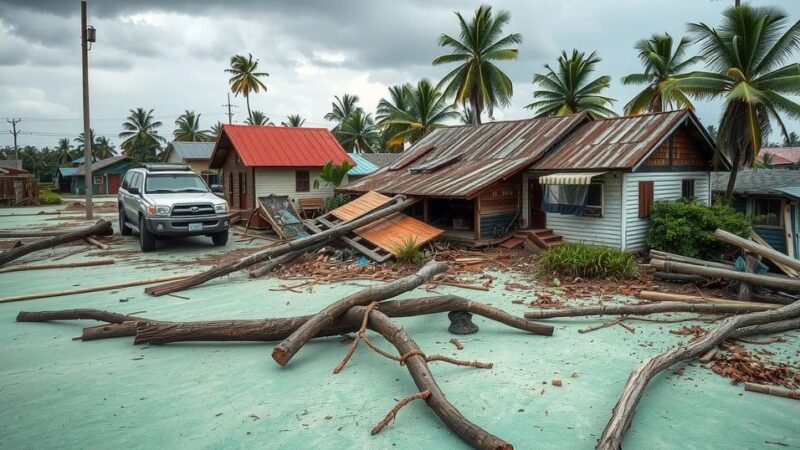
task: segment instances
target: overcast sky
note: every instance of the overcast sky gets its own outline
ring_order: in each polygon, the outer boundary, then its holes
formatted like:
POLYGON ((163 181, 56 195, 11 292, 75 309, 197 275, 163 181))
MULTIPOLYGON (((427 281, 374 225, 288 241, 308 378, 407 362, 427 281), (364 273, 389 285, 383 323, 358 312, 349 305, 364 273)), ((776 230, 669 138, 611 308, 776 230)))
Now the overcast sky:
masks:
MULTIPOLYGON (((269 91, 251 97, 252 108, 263 111, 278 125, 288 114, 299 114, 307 119, 306 126, 332 126, 323 119, 335 95, 357 94, 366 110, 371 113, 389 85, 427 78, 437 82, 451 67, 430 65, 433 58, 444 52, 436 43, 441 33, 458 34, 455 10, 469 17, 479 2, 415 0, 371 0, 357 1, 297 0, 285 1, 219 0, 89 0, 89 23, 97 28, 97 41, 90 52, 90 91, 93 129, 117 143, 120 125, 133 107, 153 108, 155 117, 165 123, 159 133, 170 138, 176 116, 188 108, 202 114, 201 125, 205 128, 226 119, 225 108, 228 76, 224 72, 232 55, 252 53, 270 76, 265 81, 269 91)), ((720 12, 734 0, 503 0, 490 3, 495 10, 509 10, 512 19, 505 31, 523 34, 519 60, 499 64, 514 81, 513 105, 495 111, 496 120, 531 117, 532 112, 523 108, 532 100, 532 75, 555 61, 562 49, 597 50, 602 59, 598 73, 614 77, 609 95, 618 100, 614 108, 619 112, 638 88, 620 85, 620 76, 640 70, 633 43, 654 33, 668 32, 677 38, 686 34, 686 22, 719 23, 720 12)), ((59 137, 74 138, 82 131, 79 0, 0 0, 0 146, 12 144, 4 118, 21 117, 19 145, 55 145, 59 137)), ((779 6, 795 21, 800 17, 800 0, 750 0, 749 4, 779 6)), ((698 112, 705 125, 717 122, 721 106, 717 103, 698 104, 698 112)), ((236 108, 233 122, 242 122, 247 116, 243 97, 230 97, 236 108)), ((795 121, 790 128, 800 129, 795 121)))

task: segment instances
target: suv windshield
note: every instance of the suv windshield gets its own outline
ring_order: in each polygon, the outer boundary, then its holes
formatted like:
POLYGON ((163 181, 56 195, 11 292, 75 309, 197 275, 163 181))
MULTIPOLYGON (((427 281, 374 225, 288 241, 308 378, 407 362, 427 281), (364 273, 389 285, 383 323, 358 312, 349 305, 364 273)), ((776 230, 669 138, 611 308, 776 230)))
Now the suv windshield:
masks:
POLYGON ((191 174, 150 174, 147 176, 145 190, 146 193, 170 193, 193 192, 208 192, 208 188, 200 177, 193 173, 191 174))

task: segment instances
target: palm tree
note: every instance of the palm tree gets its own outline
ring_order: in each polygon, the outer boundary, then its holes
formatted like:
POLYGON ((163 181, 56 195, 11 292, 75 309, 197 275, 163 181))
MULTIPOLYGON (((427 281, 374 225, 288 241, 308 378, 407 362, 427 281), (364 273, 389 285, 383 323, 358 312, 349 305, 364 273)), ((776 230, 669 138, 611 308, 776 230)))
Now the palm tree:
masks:
POLYGON ((382 131, 383 137, 390 152, 404 152, 405 138, 391 139, 408 129, 408 125, 393 123, 388 123, 395 111, 409 111, 409 92, 412 87, 409 83, 401 85, 396 85, 388 87, 389 93, 389 99, 382 98, 378 104, 376 112, 377 125, 382 131))
POLYGON ((334 133, 342 146, 348 150, 352 150, 356 153, 372 153, 376 152, 380 145, 381 137, 375 126, 374 122, 370 114, 365 114, 362 110, 358 109, 347 117, 340 125, 334 133))
POLYGON ((204 142, 212 139, 207 130, 200 130, 199 121, 201 114, 197 114, 193 111, 186 110, 185 112, 178 117, 175 121, 176 128, 173 133, 174 139, 178 141, 204 142))
POLYGON ((773 154, 769 153, 765 153, 761 156, 761 160, 754 163, 754 167, 759 168, 765 168, 769 169, 773 168, 774 160, 773 154))
POLYGON ((440 83, 446 95, 455 95, 455 103, 465 104, 469 102, 477 113, 478 123, 480 123, 480 113, 486 109, 492 118, 494 106, 508 106, 513 92, 512 80, 495 65, 493 61, 516 60, 518 56, 518 49, 509 47, 522 43, 522 37, 518 32, 501 37, 502 29, 510 21, 510 14, 506 11, 501 11, 494 17, 490 6, 483 5, 477 9, 471 21, 467 23, 460 13, 456 13, 460 27, 459 40, 444 33, 439 40, 439 46, 451 48, 451 53, 433 59, 433 65, 452 63, 459 63, 459 66, 447 74, 440 83))
POLYGON ((332 110, 324 116, 324 120, 336 122, 338 124, 334 127, 334 131, 352 114, 356 112, 364 112, 361 108, 357 106, 359 99, 357 95, 344 94, 341 98, 339 96, 335 96, 335 102, 331 103, 332 110))
POLYGON ((275 125, 270 122, 268 117, 262 112, 257 110, 254 110, 249 118, 244 122, 250 125, 260 125, 258 126, 275 125))
POLYGON ((96 138, 94 143, 92 147, 92 152, 94 156, 99 159, 104 159, 116 156, 114 146, 106 136, 100 136, 96 138))
POLYGON ((163 125, 162 122, 154 120, 152 115, 153 109, 147 111, 141 107, 134 110, 129 110, 130 114, 122 125, 124 131, 118 134, 123 141, 120 146, 126 154, 140 160, 144 160, 154 158, 155 154, 161 143, 166 142, 165 138, 157 134, 157 129, 163 125))
POLYGON ((67 138, 59 139, 57 147, 55 149, 56 154, 58 163, 63 166, 69 165, 74 158, 74 149, 70 143, 70 140, 67 138))
POLYGON ((222 123, 218 121, 215 125, 212 126, 210 132, 212 136, 212 139, 215 140, 219 137, 222 131, 223 125, 222 123))
POLYGON ((773 123, 777 124, 786 138, 788 134, 780 112, 794 119, 800 118, 800 105, 785 96, 800 94, 800 64, 794 63, 783 65, 800 46, 800 21, 794 22, 785 30, 789 18, 778 9, 741 6, 726 9, 723 13, 722 23, 717 29, 700 22, 689 24, 690 30, 701 47, 701 55, 710 71, 699 71, 676 77, 668 83, 668 89, 679 89, 698 98, 707 99, 724 98, 724 107, 718 128, 717 153, 726 155, 731 162, 731 171, 725 197, 730 202, 740 166, 751 166, 756 161, 764 140, 769 135, 773 123))
POLYGON ((572 114, 582 111, 587 111, 600 118, 617 115, 609 108, 614 100, 610 98, 600 95, 603 90, 609 88, 611 79, 609 76, 601 76, 591 81, 587 80, 601 59, 593 52, 587 56, 575 49, 569 57, 564 50, 559 57, 557 71, 546 64, 547 74, 534 74, 533 84, 538 84, 541 88, 533 93, 534 101, 525 108, 537 110, 536 117, 557 116, 572 114))
POLYGON ((796 132, 789 132, 787 136, 784 136, 784 140, 782 145, 785 147, 793 147, 800 146, 800 138, 796 132))
POLYGON ((657 112, 676 108, 693 108, 691 101, 687 98, 684 92, 676 89, 666 92, 664 88, 666 80, 679 74, 700 60, 699 56, 684 58, 685 51, 691 40, 685 37, 680 39, 673 51, 673 39, 668 33, 661 35, 655 34, 650 39, 638 41, 634 48, 638 50, 640 60, 644 68, 644 72, 631 74, 621 78, 624 85, 646 85, 646 87, 625 106, 625 115, 635 115, 644 111, 657 112))
POLYGON ((476 114, 474 109, 472 109, 470 105, 465 105, 461 111, 459 111, 459 119, 462 124, 476 124, 479 120, 476 114))
MULTIPOLYGON (((78 137, 73 140, 77 143, 76 152, 82 156, 85 149, 85 141, 84 134, 85 133, 81 132, 78 137)), ((90 128, 89 132, 91 137, 90 141, 93 147, 96 137, 93 129, 90 128)))
POLYGON ((298 114, 294 114, 296 115, 291 115, 287 116, 287 122, 282 122, 282 126, 287 127, 302 127, 306 120, 298 114))
POLYGON ((386 123, 399 125, 405 128, 392 137, 390 141, 406 140, 413 144, 434 129, 443 127, 445 120, 458 117, 458 113, 453 104, 448 104, 444 95, 425 78, 417 83, 416 87, 405 87, 406 105, 406 110, 397 108, 391 109, 386 123))
POLYGON ((247 58, 242 55, 234 55, 230 61, 230 67, 224 70, 233 76, 228 80, 231 86, 231 91, 236 95, 241 94, 245 97, 248 111, 248 117, 251 117, 251 110, 249 101, 250 93, 253 92, 257 93, 262 90, 266 92, 267 86, 258 78, 270 76, 265 72, 257 72, 258 64, 258 60, 253 59, 252 54, 248 54, 247 58))

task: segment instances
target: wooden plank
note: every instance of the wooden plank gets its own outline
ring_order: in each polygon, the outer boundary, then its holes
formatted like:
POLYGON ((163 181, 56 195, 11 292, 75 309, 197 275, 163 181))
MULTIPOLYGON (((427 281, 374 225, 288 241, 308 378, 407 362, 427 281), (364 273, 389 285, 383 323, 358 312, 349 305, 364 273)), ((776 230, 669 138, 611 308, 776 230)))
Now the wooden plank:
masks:
MULTIPOLYGON (((376 262, 384 262, 392 256, 392 254, 382 255, 366 247, 353 239, 343 236, 338 239, 358 252, 366 256, 376 262)), ((317 218, 317 223, 311 222, 313 221, 306 222, 306 226, 315 234, 321 233, 324 230, 316 224, 321 222, 321 224, 326 226, 331 227, 332 223, 320 217, 317 218)))
POLYGON ((349 221, 368 213, 390 202, 391 198, 376 192, 371 191, 354 200, 331 211, 329 214, 342 220, 349 221))
MULTIPOLYGON (((786 274, 792 277, 798 277, 798 272, 794 269, 776 261, 772 260, 773 264, 786 274)), ((770 245, 753 230, 751 234, 751 240, 763 246, 774 250, 770 245)))
POLYGON ((396 249, 409 239, 414 239, 419 246, 420 246, 441 235, 444 231, 401 213, 394 214, 354 230, 355 234, 374 244, 384 250, 394 255, 398 254, 396 249))
POLYGON ((797 255, 795 255, 795 247, 794 242, 795 240, 794 231, 792 227, 791 212, 791 207, 789 202, 783 201, 783 218, 785 238, 786 252, 789 257, 797 259, 797 255))

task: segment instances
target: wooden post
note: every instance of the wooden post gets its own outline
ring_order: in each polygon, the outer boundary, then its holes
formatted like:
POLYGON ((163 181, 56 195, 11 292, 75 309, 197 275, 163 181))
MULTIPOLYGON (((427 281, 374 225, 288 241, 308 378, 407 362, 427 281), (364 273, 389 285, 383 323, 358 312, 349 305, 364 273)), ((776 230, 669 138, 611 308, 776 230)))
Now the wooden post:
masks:
POLYGON ((113 233, 112 226, 110 222, 100 219, 94 225, 37 241, 4 251, 0 255, 0 267, 11 261, 33 252, 54 247, 54 246, 81 239, 94 235, 109 235, 113 233))
MULTIPOLYGON (((738 300, 743 301, 751 301, 752 297, 753 287, 750 283, 743 281, 739 281, 738 300)), ((755 274, 756 272, 758 261, 751 252, 744 252, 745 266, 745 272, 755 274)))
POLYGON ((800 272, 800 260, 795 259, 775 250, 759 244, 750 240, 742 238, 726 231, 717 228, 714 234, 716 239, 745 249, 769 259, 774 262, 782 264, 800 272))
POLYGON ((92 172, 92 165, 93 161, 92 152, 93 136, 91 135, 90 118, 89 92, 88 69, 88 48, 89 50, 87 15, 87 0, 81 0, 80 7, 81 31, 82 65, 83 118, 84 140, 84 170, 86 219, 93 219, 93 212, 92 191, 93 187, 92 172))
POLYGON ((715 277, 746 282, 757 285, 794 292, 800 291, 800 280, 782 277, 745 273, 734 270, 721 269, 709 267, 704 267, 683 263, 655 260, 651 260, 651 265, 657 269, 671 272, 684 273, 699 275, 710 277, 715 277))

